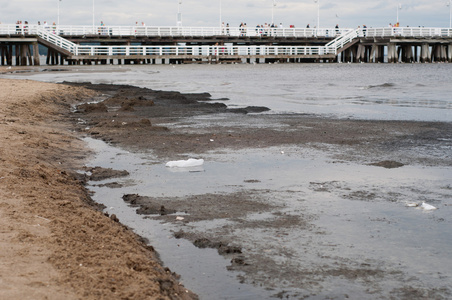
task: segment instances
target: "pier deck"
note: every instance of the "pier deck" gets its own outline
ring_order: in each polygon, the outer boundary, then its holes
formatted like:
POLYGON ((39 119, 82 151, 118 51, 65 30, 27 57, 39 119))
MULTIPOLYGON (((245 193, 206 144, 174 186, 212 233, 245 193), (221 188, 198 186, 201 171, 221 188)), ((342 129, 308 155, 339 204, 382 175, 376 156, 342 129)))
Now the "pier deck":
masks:
POLYGON ((120 64, 155 63, 211 63, 252 62, 256 63, 267 62, 386 62, 452 62, 452 28, 388 28, 340 29, 329 28, 323 29, 267 28, 203 28, 181 27, 122 27, 56 26, 52 27, 35 25, 25 26, 14 25, 0 25, 0 65, 15 65, 39 64, 39 44, 48 48, 46 64, 105 64, 116 63, 120 64))

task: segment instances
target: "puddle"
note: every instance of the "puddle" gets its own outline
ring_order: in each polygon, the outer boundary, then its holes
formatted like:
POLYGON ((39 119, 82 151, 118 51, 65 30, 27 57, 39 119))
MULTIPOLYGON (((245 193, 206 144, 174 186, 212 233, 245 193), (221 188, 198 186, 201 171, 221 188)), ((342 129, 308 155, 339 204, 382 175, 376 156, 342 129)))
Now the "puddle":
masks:
POLYGON ((387 169, 373 166, 334 161, 322 152, 305 148, 272 148, 234 152, 224 149, 220 152, 203 155, 205 162, 202 168, 174 171, 155 159, 151 153, 135 154, 112 147, 100 141, 87 138, 88 145, 97 152, 90 165, 129 171, 130 176, 122 179, 113 179, 97 183, 119 182, 125 185, 121 188, 90 187, 95 193, 94 200, 107 206, 107 212, 116 214, 122 223, 134 229, 136 233, 148 239, 159 253, 164 264, 180 275, 183 284, 204 299, 266 299, 278 297, 303 297, 314 299, 351 296, 360 298, 375 299, 408 293, 403 287, 410 286, 414 293, 427 292, 435 296, 450 295, 452 260, 451 249, 452 167, 405 166, 397 169, 387 169), (168 201, 186 201, 193 195, 234 193, 250 189, 275 208, 273 211, 250 213, 244 219, 230 218, 200 220, 187 223, 170 222, 166 219, 140 216, 121 199, 124 194, 138 194, 168 201), (188 232, 233 240, 242 246, 247 260, 258 263, 228 272, 232 260, 221 257, 215 249, 199 249, 186 239, 174 239, 173 233, 182 229, 188 232), (426 202, 440 209, 428 212, 405 204, 426 202))
MULTIPOLYGON (((198 249, 190 242, 184 239, 176 239, 171 232, 180 230, 173 225, 150 219, 136 214, 136 209, 129 206, 122 199, 122 195, 130 193, 150 193, 156 188, 161 195, 167 192, 178 191, 182 194, 182 188, 174 189, 162 175, 179 174, 171 172, 162 165, 156 165, 151 155, 139 155, 109 146, 101 141, 88 138, 84 140, 97 152, 96 157, 90 162, 92 165, 129 171, 130 176, 120 180, 128 186, 120 189, 113 189, 106 187, 90 186, 89 189, 95 192, 93 198, 96 202, 104 204, 107 212, 116 214, 120 222, 134 229, 137 234, 148 239, 159 255, 165 266, 180 275, 182 284, 187 288, 193 291, 203 299, 264 299, 270 297, 271 293, 262 289, 255 288, 251 285, 242 284, 235 278, 241 273, 227 271, 230 260, 221 257, 215 249, 198 249), (162 186, 163 182, 167 182, 167 186, 162 186)), ((92 183, 96 185, 118 180, 113 179, 92 183)), ((185 175, 193 176, 186 172, 185 175)))

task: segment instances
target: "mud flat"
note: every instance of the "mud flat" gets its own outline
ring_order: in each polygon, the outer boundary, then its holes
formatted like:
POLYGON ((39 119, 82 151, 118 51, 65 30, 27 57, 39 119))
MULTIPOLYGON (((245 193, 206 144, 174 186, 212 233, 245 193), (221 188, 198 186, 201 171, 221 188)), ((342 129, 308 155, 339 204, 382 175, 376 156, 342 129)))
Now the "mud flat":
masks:
POLYGON ((194 299, 198 298, 178 283, 177 275, 162 266, 154 250, 113 216, 105 216, 100 206, 91 201, 90 195, 84 186, 84 178, 74 171, 82 169, 89 154, 86 146, 72 130, 68 117, 72 105, 97 97, 95 92, 81 87, 33 82, 34 81, 0 79, 0 267, 0 299, 9 299, 194 299))
MULTIPOLYGON (((82 135, 100 140, 125 150, 112 156, 106 165, 130 172, 125 178, 103 181, 94 188, 97 192, 123 202, 146 219, 166 224, 173 239, 189 241, 198 248, 212 248, 231 262, 226 269, 236 275, 238 282, 255 286, 269 292, 269 297, 310 298, 346 298, 447 299, 452 295, 451 284, 450 228, 452 145, 452 122, 377 121, 327 118, 311 115, 266 113, 265 107, 251 107, 232 109, 212 99, 209 94, 185 94, 152 90, 127 86, 79 84, 66 83, 67 86, 86 89, 97 95, 91 103, 75 106, 71 117, 76 130, 82 135), (204 167, 173 172, 164 167, 165 162, 192 157, 205 159, 204 167), (428 214, 417 208, 424 201, 440 209, 428 214), (127 158, 127 151, 148 157, 144 160, 127 158)), ((113 206, 106 209, 109 214, 116 213, 113 206)))

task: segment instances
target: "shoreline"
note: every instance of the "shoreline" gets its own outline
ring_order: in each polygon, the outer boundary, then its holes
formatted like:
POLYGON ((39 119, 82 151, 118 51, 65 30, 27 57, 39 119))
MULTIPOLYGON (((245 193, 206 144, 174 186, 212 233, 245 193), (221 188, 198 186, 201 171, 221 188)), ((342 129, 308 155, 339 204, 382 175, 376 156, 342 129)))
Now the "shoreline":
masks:
MULTIPOLYGON (((122 191, 121 180, 112 183, 115 188, 108 195, 121 199, 143 216, 176 227, 169 233, 176 239, 185 239, 198 248, 213 248, 231 264, 226 270, 244 272, 237 277, 238 282, 263 287, 275 297, 306 297, 314 295, 329 297, 342 292, 340 280, 346 277, 349 291, 379 289, 379 297, 399 297, 410 299, 426 291, 440 298, 452 292, 448 289, 436 289, 440 284, 430 282, 415 287, 411 285, 412 272, 401 269, 396 270, 375 258, 349 258, 333 251, 330 258, 317 260, 316 253, 326 251, 325 245, 336 245, 328 240, 318 245, 308 243, 309 239, 320 240, 325 234, 315 224, 314 219, 323 218, 296 203, 309 203, 310 196, 321 201, 337 194, 343 203, 397 203, 403 207, 406 184, 402 179, 402 184, 386 194, 386 185, 375 187, 349 185, 342 177, 328 182, 328 170, 345 165, 344 174, 367 167, 376 169, 372 173, 391 175, 381 170, 400 170, 401 174, 410 169, 422 172, 423 168, 439 168, 452 166, 452 159, 446 150, 452 142, 452 122, 434 122, 337 119, 305 114, 282 115, 251 113, 232 109, 211 99, 209 94, 192 94, 104 84, 72 84, 72 86, 83 86, 106 96, 97 104, 79 106, 72 118, 81 121, 75 128, 82 134, 134 153, 146 153, 152 157, 151 165, 157 168, 168 161, 184 159, 210 157, 205 174, 181 176, 194 186, 209 178, 209 172, 213 170, 216 158, 220 160, 232 153, 253 161, 254 156, 272 158, 269 154, 293 156, 292 165, 305 160, 303 151, 327 154, 332 161, 325 164, 326 176, 314 179, 308 176, 304 182, 294 183, 308 198, 300 201, 297 197, 298 193, 289 188, 271 190, 265 184, 274 185, 279 179, 272 176, 261 179, 258 173, 249 170, 240 181, 229 182, 219 174, 228 169, 224 165, 212 173, 217 175, 209 184, 221 188, 201 190, 182 196, 167 191, 182 178, 166 173, 152 172, 149 177, 135 179, 148 181, 155 189, 145 189, 141 194, 128 194, 122 191), (306 238, 299 241, 310 255, 309 261, 315 266, 300 266, 295 261, 281 269, 278 257, 292 261, 296 251, 285 249, 285 237, 293 235, 293 228, 298 228, 306 238), (339 286, 329 295, 319 287, 330 282, 339 286), (270 246, 261 242, 266 241, 271 244, 275 238, 282 244, 270 246), (410 288, 390 288, 393 282, 410 288), (208 231, 202 228, 205 223, 213 225, 208 231), (261 220, 252 220, 259 215, 268 217, 261 220), (242 234, 243 229, 255 233, 250 235, 242 234), (261 230, 268 231, 270 236, 259 234, 261 230), (183 220, 176 219, 178 213, 183 214, 183 220)), ((428 185, 421 192, 413 185, 414 197, 438 199, 450 190, 450 185, 428 185)), ((238 169, 234 177, 241 178, 240 166, 231 161, 230 167, 238 169)), ((344 221, 348 222, 348 212, 343 212, 344 221)), ((441 212, 448 210, 446 200, 441 212)), ((301 252, 300 261, 307 259, 301 252)), ((331 212, 335 218, 341 212, 331 212)), ((258 159, 260 165, 270 166, 258 159)), ((177 191, 184 184, 174 186, 177 191)), ((313 160, 323 161, 314 155, 313 160)), ((395 210, 401 213, 396 205, 395 210)))
POLYGON ((379 162, 370 160, 369 154, 375 157, 383 156, 388 153, 396 160, 403 160, 405 164, 416 163, 430 165, 441 165, 445 163, 444 158, 404 156, 396 151, 426 143, 442 143, 441 139, 451 138, 452 122, 429 121, 380 120, 337 118, 308 114, 261 114, 269 109, 264 107, 229 108, 226 104, 216 102, 208 93, 196 93, 190 94, 173 91, 162 91, 125 85, 78 83, 64 83, 71 86, 82 87, 104 95, 98 103, 79 106, 72 116, 73 120, 82 118, 83 122, 75 125, 75 129, 82 134, 134 151, 151 151, 162 160, 186 157, 190 154, 200 154, 224 148, 231 149, 261 148, 285 145, 300 145, 317 148, 327 145, 350 147, 342 156, 347 160, 367 160, 367 164, 379 162), (367 151, 364 155, 352 154, 358 150, 367 151), (392 144, 390 149, 383 149, 384 144, 392 144), (129 131, 134 134, 124 134, 129 131), (211 139, 217 141, 212 144, 211 139))
MULTIPOLYGON (((39 140, 28 144, 35 147, 28 149, 31 153, 39 148, 39 161, 44 158, 51 159, 52 163, 58 162, 61 157, 76 157, 80 168, 86 154, 80 142, 74 143, 80 136, 89 136, 137 153, 150 151, 159 161, 182 159, 195 155, 251 149, 266 149, 270 147, 295 147, 325 151, 331 148, 339 149, 332 155, 339 162, 351 162, 361 165, 374 165, 386 168, 398 168, 406 165, 435 166, 452 166, 452 158, 424 152, 416 155, 408 151, 414 147, 447 147, 452 139, 452 123, 437 122, 341 120, 309 115, 269 115, 254 113, 255 107, 248 110, 232 110, 211 100, 209 94, 183 94, 176 92, 163 92, 129 86, 78 84, 73 83, 53 84, 36 83, 38 85, 58 87, 78 97, 77 101, 66 99, 64 113, 52 118, 51 124, 63 126, 65 134, 75 129, 76 133, 62 139, 59 126, 47 133, 45 143, 39 140), (78 103, 82 100, 103 93, 102 101, 94 105, 79 106, 75 112, 68 113, 68 105, 78 103), (71 142, 64 147, 56 142, 67 140, 71 142)), ((161 198, 154 199, 148 195, 140 195, 132 197, 144 215, 175 224, 171 216, 155 214, 154 206, 159 210, 163 200, 168 211, 184 209, 189 212, 182 224, 190 225, 197 221, 222 219, 225 214, 246 224, 246 214, 271 212, 275 217, 275 221, 252 224, 257 228, 263 226, 283 232, 286 227, 300 226, 309 228, 309 215, 298 217, 287 217, 271 204, 255 205, 266 196, 251 188, 248 192, 215 196, 223 203, 234 203, 230 206, 219 207, 217 212, 208 212, 203 208, 218 207, 211 193, 185 199, 161 198), (244 197, 257 199, 258 201, 243 201, 244 197)), ((216 248, 220 254, 232 260, 231 270, 245 272, 240 281, 259 284, 272 289, 276 283, 271 278, 261 281, 255 274, 280 272, 279 267, 268 260, 264 269, 260 265, 260 257, 239 253, 238 248, 228 247, 220 249, 219 245, 233 243, 232 237, 222 239, 210 234, 195 234, 189 230, 183 230, 174 233, 175 238, 184 238, 195 244, 200 240, 204 241, 198 247, 216 248)), ((373 288, 368 281, 374 277, 392 276, 389 271, 383 270, 377 265, 346 266, 347 262, 337 260, 344 267, 340 269, 304 270, 291 270, 287 276, 300 279, 309 295, 319 287, 309 279, 312 275, 324 279, 333 276, 364 280, 365 288, 373 288)), ((99 212, 95 213, 107 222, 100 231, 100 241, 107 233, 117 234, 123 231, 128 235, 136 236, 99 212)), ((30 174, 19 171, 19 175, 48 184, 51 171, 42 172, 55 165, 43 167, 43 163, 38 163, 39 168, 30 174)), ((45 115, 53 115, 56 110, 39 110, 39 114, 26 111, 33 118, 23 124, 29 128, 41 123, 46 124, 45 115)), ((334 189, 335 183, 311 182, 312 188, 320 193, 334 189)), ((35 132, 16 128, 8 135, 19 139, 34 136, 35 132)), ((424 289, 421 287, 398 291, 407 298, 417 295, 424 289)), ((70 221, 82 226, 85 231, 92 225, 98 224, 98 219, 80 224, 79 216, 70 221)), ((56 211, 79 208, 66 201, 59 201, 56 211)), ((19 125, 19 121, 5 114, 2 126, 19 125)), ((49 97, 52 101, 40 104, 52 105, 60 103, 59 96, 55 93, 49 97)), ((130 293, 141 291, 139 286, 130 286, 130 293)), ((371 193, 361 196, 367 201, 373 200, 371 193)), ((440 291, 428 287, 430 293, 441 295, 440 291)), ((128 253, 131 249, 127 243, 121 250, 128 253)), ((99 270, 102 275, 108 277, 110 270, 99 270)), ((259 182, 253 178, 248 178, 251 185, 259 182)), ((82 276, 89 276, 81 271, 79 281, 84 282, 82 276)), ((18 109, 26 110, 25 100, 18 109)), ((100 290, 109 293, 108 288, 102 285, 100 290)), ((61 198, 61 194, 50 194, 54 198, 61 198)), ((39 213, 39 218, 52 219, 39 213)), ((62 270, 71 268, 59 264, 62 270)), ((67 257, 57 257, 64 261, 67 257)), ((287 295, 281 291, 280 297, 287 295)), ((90 287, 94 291, 99 287, 90 287)))
POLYGON ((111 299, 158 297, 165 299, 197 299, 195 295, 180 285, 175 274, 161 266, 157 254, 128 228, 103 214, 97 205, 92 203, 83 182, 74 171, 82 167, 88 154, 83 143, 71 130, 67 118, 71 105, 93 97, 95 93, 82 88, 76 88, 58 84, 41 83, 25 80, 0 79, 1 84, 0 123, 0 157, 2 164, 0 171, 0 224, 3 229, 1 235, 0 293, 0 298, 15 299, 32 297, 36 299, 98 299, 103 296, 111 299))

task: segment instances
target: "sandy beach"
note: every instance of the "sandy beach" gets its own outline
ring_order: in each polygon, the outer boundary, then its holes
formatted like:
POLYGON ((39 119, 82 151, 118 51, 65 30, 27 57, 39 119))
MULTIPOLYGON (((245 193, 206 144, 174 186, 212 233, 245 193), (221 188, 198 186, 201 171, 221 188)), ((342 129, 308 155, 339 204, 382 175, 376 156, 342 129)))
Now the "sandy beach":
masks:
POLYGON ((91 202, 89 195, 83 184, 83 180, 74 172, 83 166, 89 154, 78 136, 72 132, 67 118, 71 105, 95 96, 95 92, 82 88, 20 80, 10 80, 0 79, 0 245, 0 298, 7 299, 192 299, 197 297, 181 286, 171 271, 162 267, 153 249, 114 218, 104 215, 98 206, 91 202))
MULTIPOLYGON (((150 152, 159 164, 169 160, 246 150, 261 154, 269 149, 296 149, 293 156, 300 150, 328 153, 331 157, 326 169, 336 165, 352 166, 350 170, 361 166, 392 170, 406 166, 447 167, 452 164, 450 154, 432 149, 449 149, 452 138, 451 122, 431 122, 362 120, 328 118, 307 114, 264 114, 266 107, 230 108, 213 100, 209 94, 186 94, 119 85, 79 83, 52 84, 13 80, 0 80, 2 88, 0 92, 0 148, 1 230, 0 298, 15 299, 103 299, 193 299, 198 297, 177 282, 177 275, 162 266, 154 249, 119 222, 115 216, 102 213, 102 208, 92 202, 84 184, 95 175, 105 178, 119 176, 122 170, 95 169, 88 165, 90 153, 80 138, 90 137, 135 153, 150 152), (83 169, 86 175, 74 173, 83 169), (90 99, 97 103, 85 104, 90 99)), ((341 291, 342 282, 332 294, 347 298, 363 288, 365 295, 398 299, 444 299, 452 293, 449 288, 435 286, 435 283, 413 284, 412 272, 357 255, 352 261, 333 249, 338 245, 330 243, 332 257, 317 254, 326 249, 324 244, 311 241, 325 237, 325 232, 312 224, 318 216, 303 209, 309 199, 300 200, 301 213, 287 212, 286 201, 295 195, 291 187, 274 193, 267 188, 256 188, 261 183, 254 172, 240 184, 240 192, 222 193, 205 192, 192 197, 158 196, 151 194, 122 196, 127 205, 138 208, 136 213, 174 226, 173 238, 187 240, 199 248, 214 248, 231 262, 228 270, 240 272, 240 283, 263 287, 274 297, 303 297, 309 295, 330 295, 326 286, 335 280, 347 280, 351 291, 341 291), (314 266, 300 265, 298 258, 279 243, 295 232, 306 236, 298 239, 306 249, 304 256, 314 253, 314 266), (271 239, 278 242, 274 249, 265 241, 250 245, 253 235, 261 229, 270 233, 271 239), (221 225, 208 230, 197 230, 196 223, 217 221, 221 225), (280 256, 295 257, 281 273, 280 256), (183 222, 174 218, 173 212, 184 213, 183 222), (254 220, 248 216, 268 215, 268 219, 254 220), (276 196, 288 197, 278 203, 276 196), (240 234, 245 229, 253 234, 240 234)), ((385 188, 347 185, 346 181, 315 180, 309 178, 305 183, 313 198, 325 199, 337 194, 340 199, 361 204, 402 202, 408 189, 402 186, 386 192, 385 188)), ((428 187, 409 187, 409 193, 430 196, 428 187)), ((448 199, 450 184, 430 194, 448 199)), ((381 226, 392 223, 376 218, 365 223, 381 226)), ((122 183, 115 183, 114 188, 120 191, 122 183)), ((433 224, 439 224, 445 220, 433 220, 433 224)))

